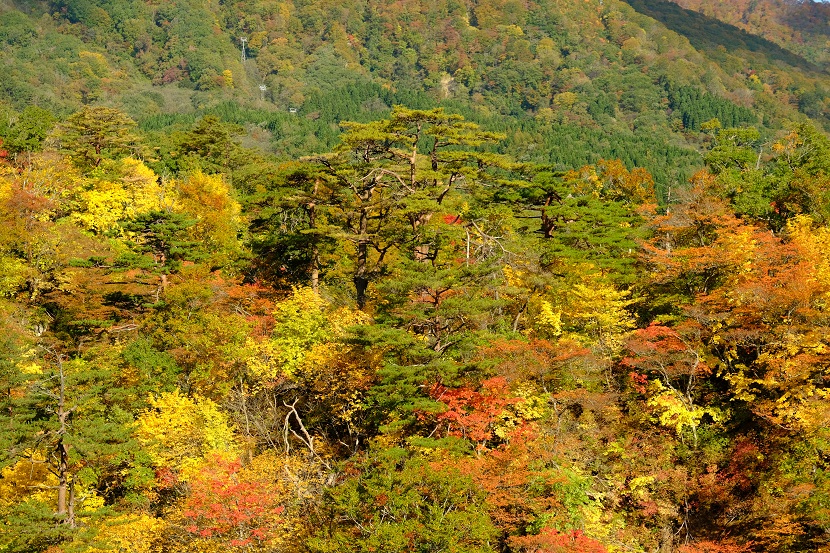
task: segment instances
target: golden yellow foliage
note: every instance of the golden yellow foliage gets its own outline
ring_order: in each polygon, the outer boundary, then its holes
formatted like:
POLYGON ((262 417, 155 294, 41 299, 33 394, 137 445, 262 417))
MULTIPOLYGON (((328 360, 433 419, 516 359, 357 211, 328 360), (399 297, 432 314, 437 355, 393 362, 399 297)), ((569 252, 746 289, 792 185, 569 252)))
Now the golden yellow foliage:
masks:
POLYGON ((12 257, 6 256, 0 253, 0 297, 10 297, 26 282, 28 274, 28 266, 20 260, 12 257))
POLYGON ((98 233, 102 233, 117 228, 119 221, 149 211, 171 206, 171 199, 166 187, 160 182, 155 173, 140 161, 132 158, 125 158, 117 162, 114 169, 117 177, 95 180, 90 182, 76 192, 78 211, 72 215, 72 219, 84 228, 98 233))
POLYGON ((182 180, 178 180, 173 183, 175 190, 177 208, 196 218, 197 222, 190 230, 192 238, 203 245, 210 251, 234 250, 238 248, 237 237, 241 224, 240 212, 241 208, 238 202, 234 199, 229 185, 221 175, 210 175, 197 171, 182 180))
POLYGON ((231 69, 225 69, 222 74, 223 80, 223 86, 230 88, 234 87, 233 75, 231 69))
POLYGON ((824 226, 815 228, 815 222, 808 215, 797 215, 787 222, 786 231, 791 240, 800 246, 802 254, 806 257, 814 269, 813 278, 821 285, 830 287, 830 228, 824 226))
POLYGON ((328 342, 315 346, 307 353, 303 370, 296 376, 305 382, 313 392, 313 399, 331 406, 331 416, 349 424, 362 408, 363 392, 370 387, 376 371, 376 359, 370 359, 347 347, 335 342, 328 342))
POLYGON ((655 379, 650 382, 649 388, 652 395, 646 404, 655 409, 655 417, 657 422, 664 427, 673 428, 679 437, 683 436, 684 432, 690 431, 697 442, 697 430, 704 415, 708 415, 716 422, 723 419, 722 413, 717 408, 706 408, 696 405, 678 391, 663 385, 660 381, 655 379))
POLYGON ((76 64, 82 73, 90 73, 96 77, 102 78, 108 76, 110 72, 109 65, 104 55, 100 53, 87 51, 80 51, 79 54, 80 63, 76 64))
POLYGON ((633 302, 628 291, 620 290, 598 278, 592 279, 589 275, 584 282, 573 286, 568 297, 563 301, 562 318, 577 331, 575 337, 583 343, 599 346, 606 355, 615 355, 620 351, 624 338, 635 326, 635 321, 627 309, 633 302))
POLYGON ((542 299, 539 303, 539 312, 537 316, 537 325, 548 334, 554 336, 558 336, 562 334, 562 315, 561 311, 555 310, 551 302, 542 299))
POLYGON ((57 479, 48 471, 46 463, 22 459, 0 471, 0 506, 12 504, 26 498, 36 498, 49 503, 54 495, 51 488, 57 484, 57 479))
POLYGON ((118 553, 153 553, 160 550, 158 546, 157 539, 167 525, 164 520, 144 514, 124 514, 111 519, 107 519, 97 527, 97 534, 95 539, 88 549, 86 549, 87 553, 109 553, 114 551, 118 553))
POLYGON ((531 385, 525 384, 513 390, 512 394, 518 401, 509 403, 499 419, 494 425, 493 433, 501 439, 508 439, 514 431, 524 423, 541 419, 547 412, 549 395, 538 391, 531 385))
POLYGON ((142 413, 136 423, 136 432, 139 439, 147 449, 155 465, 179 471, 182 478, 186 480, 207 454, 215 452, 232 455, 237 451, 237 445, 232 427, 226 417, 214 402, 207 398, 183 396, 177 391, 150 398, 152 408, 142 413))
MULTIPOLYGON (((247 367, 256 378, 263 381, 275 380, 284 377, 301 376, 313 366, 307 363, 306 358, 315 347, 337 341, 348 327, 369 322, 369 316, 357 310, 344 308, 330 311, 328 302, 312 289, 307 287, 294 287, 292 296, 277 305, 274 314, 276 322, 273 336, 269 340, 259 343, 249 341, 251 355, 246 361, 247 367)), ((316 357, 320 358, 319 352, 316 357)))

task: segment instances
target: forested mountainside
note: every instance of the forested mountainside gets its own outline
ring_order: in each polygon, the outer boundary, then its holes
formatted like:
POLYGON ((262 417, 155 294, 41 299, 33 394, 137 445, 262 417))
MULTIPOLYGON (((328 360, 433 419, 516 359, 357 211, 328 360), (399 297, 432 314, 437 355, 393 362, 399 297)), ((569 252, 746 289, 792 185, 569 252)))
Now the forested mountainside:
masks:
POLYGON ((609 158, 621 158, 629 168, 645 167, 654 175, 661 196, 686 181, 700 164, 701 123, 716 117, 727 127, 745 123, 758 126, 766 137, 807 116, 823 127, 827 122, 828 75, 809 62, 768 42, 693 12, 675 13, 675 4, 658 0, 628 4, 616 1, 464 2, 210 2, 179 0, 163 3, 86 0, 69 2, 7 2, 0 9, 0 38, 7 46, 0 52, 4 75, 0 90, 16 111, 32 103, 63 117, 85 104, 101 104, 120 109, 137 120, 142 129, 166 135, 189 128, 200 116, 211 112, 227 122, 245 125, 249 139, 287 159, 334 147, 340 119, 365 121, 386 115, 395 103, 423 109, 439 104, 507 137, 497 148, 521 160, 556 164, 561 170, 609 158), (246 38, 246 63, 241 62, 241 38, 246 38))
POLYGON ((828 75, 816 59, 667 1, 285 1, 4 1, 0 2, 0 526, 0 553, 219 552, 741 553, 827 551, 830 543, 830 162, 828 75))
POLYGON ((739 27, 751 33, 762 36, 789 50, 798 54, 815 63, 825 66, 830 62, 830 28, 827 23, 830 19, 830 5, 824 2, 809 0, 766 0, 762 1, 740 0, 732 2, 722 2, 702 0, 672 0, 684 8, 695 11, 739 27))

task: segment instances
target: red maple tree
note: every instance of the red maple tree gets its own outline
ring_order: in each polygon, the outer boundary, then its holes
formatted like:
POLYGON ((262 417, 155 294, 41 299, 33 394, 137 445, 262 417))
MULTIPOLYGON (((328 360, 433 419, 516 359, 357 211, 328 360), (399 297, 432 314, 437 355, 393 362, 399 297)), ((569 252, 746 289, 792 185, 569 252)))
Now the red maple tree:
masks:
POLYGON ((265 542, 274 537, 283 507, 277 503, 277 496, 267 481, 243 479, 240 475, 241 465, 239 461, 225 459, 217 455, 211 463, 202 468, 191 482, 190 491, 182 513, 187 522, 184 530, 203 538, 216 538, 231 546, 242 547, 265 542))

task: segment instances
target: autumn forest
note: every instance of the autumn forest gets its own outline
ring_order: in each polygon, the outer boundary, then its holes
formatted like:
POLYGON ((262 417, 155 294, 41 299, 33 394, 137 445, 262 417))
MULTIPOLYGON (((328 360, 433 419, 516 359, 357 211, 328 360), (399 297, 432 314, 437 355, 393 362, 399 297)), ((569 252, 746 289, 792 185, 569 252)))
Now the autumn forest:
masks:
POLYGON ((285 0, 0 0, 0 553, 404 553, 733 553, 830 551, 830 56, 826 5, 810 2, 475 0, 285 0))

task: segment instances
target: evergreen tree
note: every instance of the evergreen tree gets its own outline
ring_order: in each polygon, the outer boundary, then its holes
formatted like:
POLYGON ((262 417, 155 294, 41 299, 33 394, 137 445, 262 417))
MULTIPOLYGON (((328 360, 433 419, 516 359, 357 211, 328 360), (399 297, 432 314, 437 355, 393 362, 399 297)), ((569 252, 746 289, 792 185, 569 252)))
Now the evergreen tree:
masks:
POLYGON ((54 137, 62 151, 66 151, 75 164, 87 171, 97 168, 104 159, 110 159, 133 152, 138 142, 132 131, 136 125, 135 121, 116 109, 101 107, 87 107, 73 114, 56 127, 54 137))

